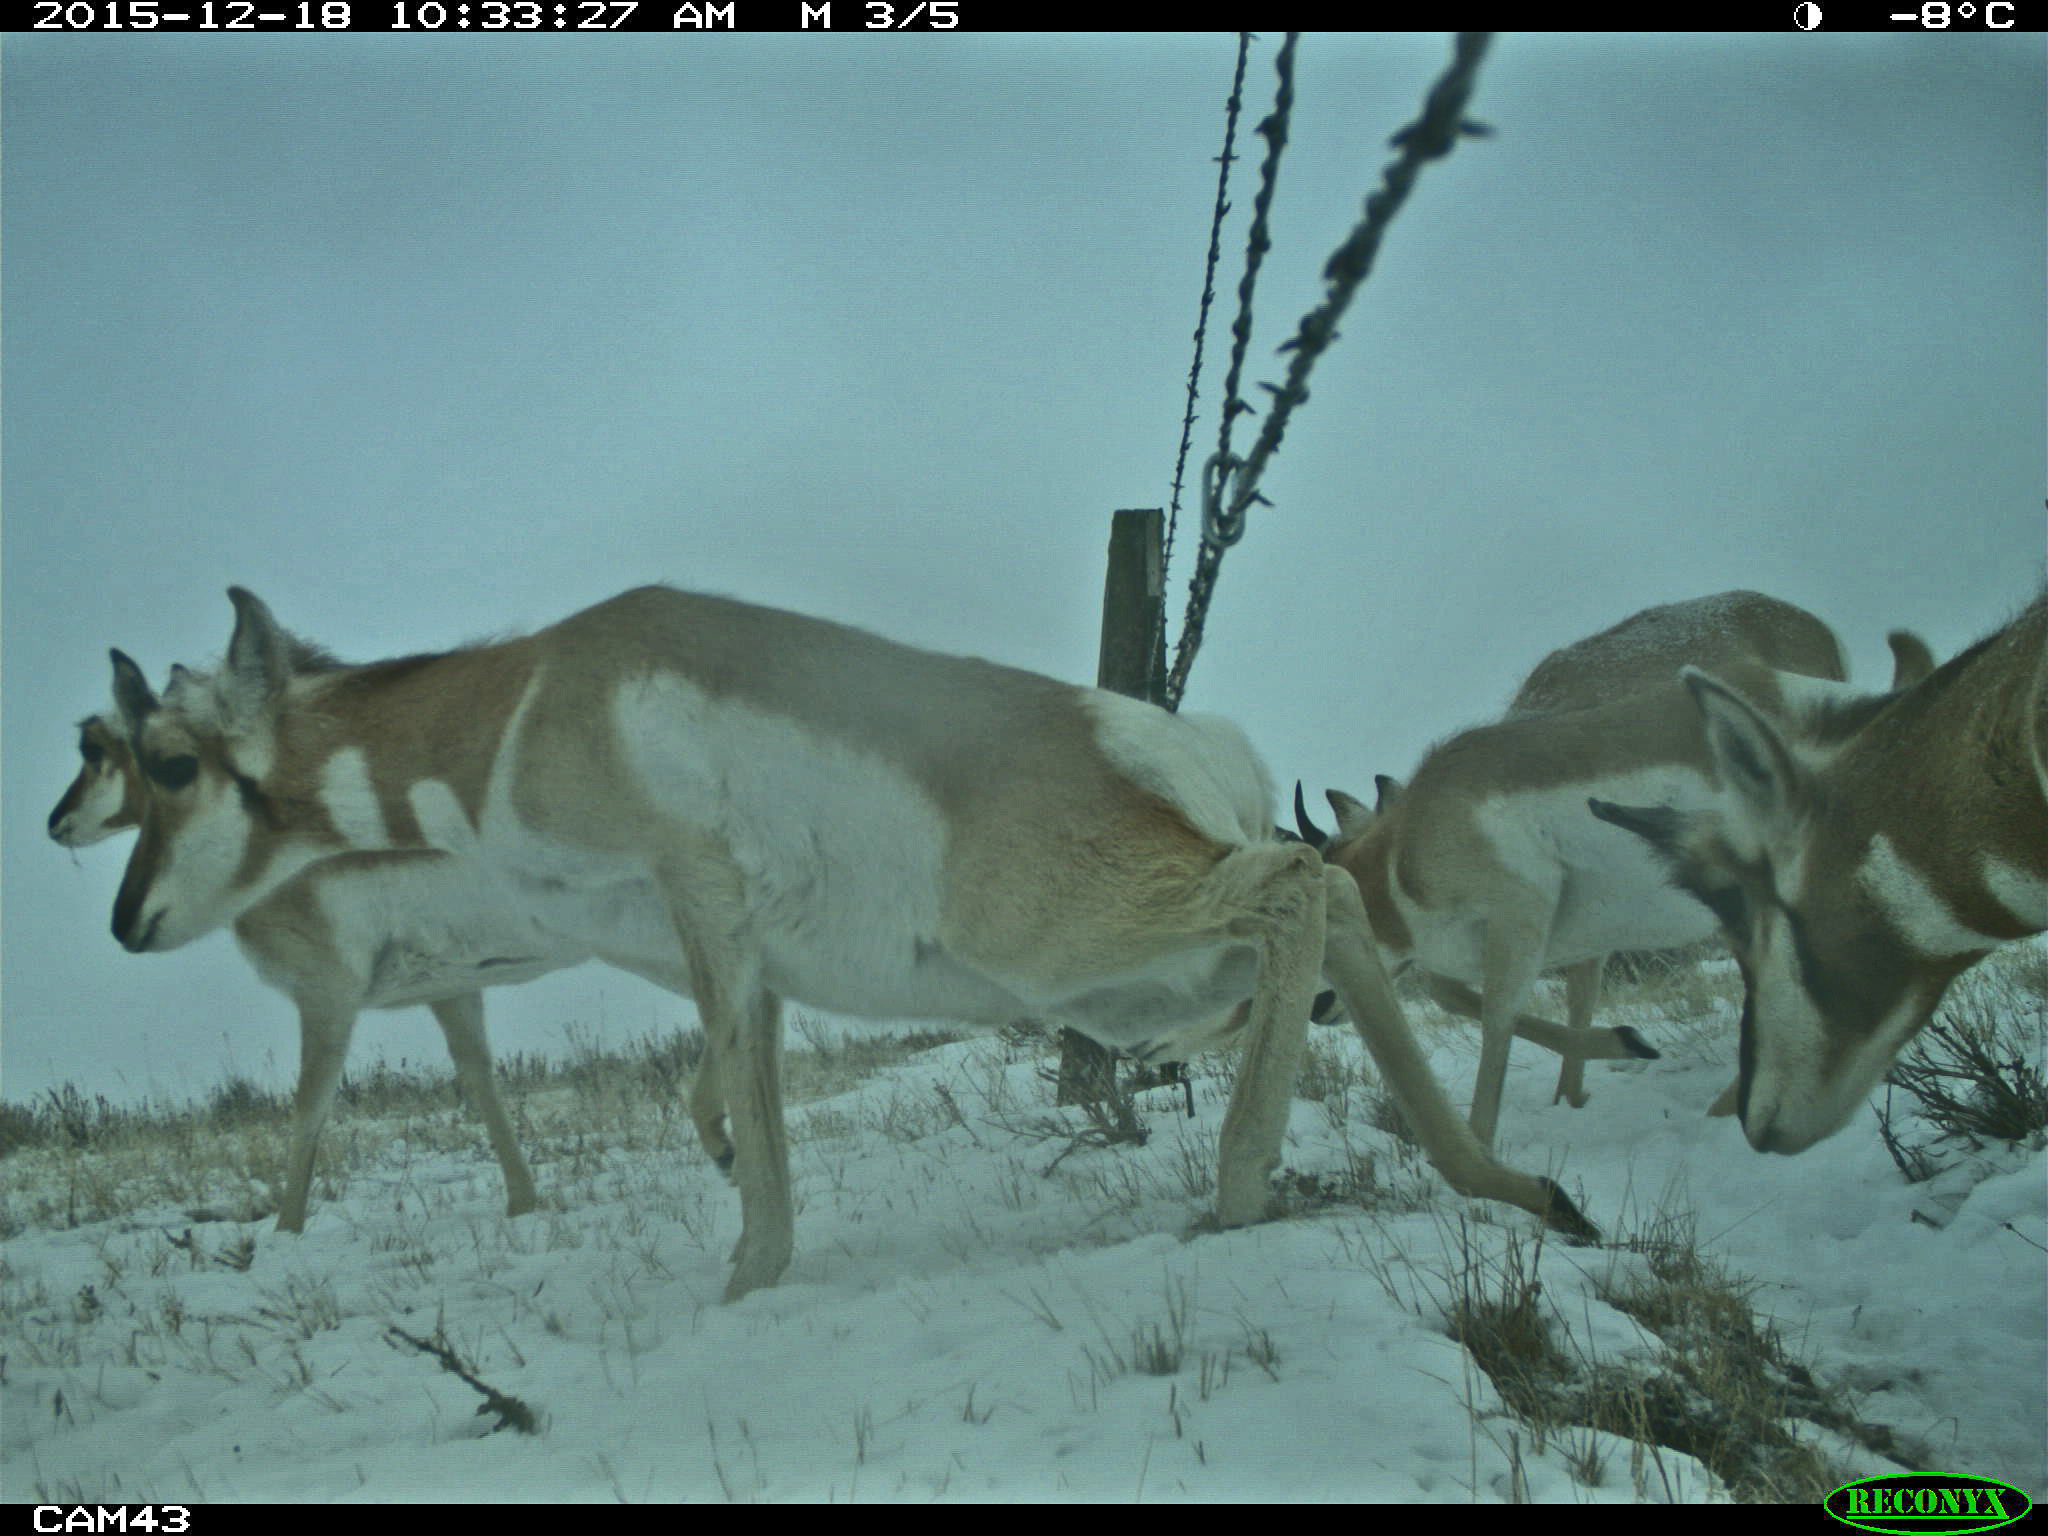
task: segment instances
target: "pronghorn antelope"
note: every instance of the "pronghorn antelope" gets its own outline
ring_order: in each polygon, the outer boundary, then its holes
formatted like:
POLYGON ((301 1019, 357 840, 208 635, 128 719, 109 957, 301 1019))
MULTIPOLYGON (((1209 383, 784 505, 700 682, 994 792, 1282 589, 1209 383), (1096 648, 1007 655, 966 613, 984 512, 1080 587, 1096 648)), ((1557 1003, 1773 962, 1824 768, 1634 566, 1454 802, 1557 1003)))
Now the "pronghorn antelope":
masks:
POLYGON ((172 949, 241 914, 309 864, 347 851, 436 848, 481 877, 549 940, 613 952, 645 941, 656 971, 677 944, 725 1091, 744 1223, 727 1297, 773 1282, 789 1261, 794 1239, 777 1058, 782 997, 849 1014, 999 1023, 1027 1014, 1065 1024, 1140 1059, 1170 1059, 1224 1030, 1238 1002, 1249 1000, 1244 1053, 1220 1141, 1216 1217, 1227 1227, 1265 1216, 1318 973, 1328 974, 1438 1167, 1461 1192, 1513 1202, 1579 1234, 1591 1229, 1555 1184, 1496 1165, 1450 1110, 1413 1042, 1373 952, 1356 887, 1307 848, 1275 837, 1265 768, 1235 727, 987 663, 910 649, 844 626, 713 597, 643 587, 519 640, 350 668, 308 654, 249 592, 231 588, 237 618, 226 661, 205 701, 161 703, 129 686, 116 694, 148 788, 141 834, 114 907, 115 936, 132 951, 172 949))
MULTIPOLYGON (((1837 682, 1847 681, 1847 666, 1838 638, 1824 620, 1801 607, 1753 590, 1737 589, 1701 598, 1649 607, 1604 630, 1551 652, 1529 674, 1510 702, 1509 715, 1560 712, 1592 707, 1670 685, 1681 665, 1708 667, 1753 661, 1774 669, 1837 682)), ((1564 968, 1568 1026, 1587 1031, 1599 1005, 1606 959, 1602 954, 1564 968)), ((1562 1063, 1552 1103, 1562 1100, 1577 1109, 1586 1103, 1582 1058, 1568 1056, 1562 1063)), ((1899 645, 1918 640, 1900 631, 1891 638, 1901 672, 1909 664, 1899 645)), ((1732 1109, 1732 1088, 1713 1108, 1719 1114, 1732 1109)))
POLYGON ((1736 590, 1645 609, 1600 632, 1549 653, 1529 674, 1510 703, 1509 714, 1554 713, 1598 706, 1670 683, 1683 664, 1711 668, 1733 661, 1755 661, 1779 670, 1839 681, 1846 679, 1846 666, 1837 637, 1825 622, 1802 608, 1756 591, 1736 590))
MULTIPOLYGON (((1648 610, 1545 658, 1519 693, 1508 719, 1460 734, 1430 750, 1407 787, 1381 776, 1377 811, 1332 790, 1338 829, 1325 838, 1296 806, 1303 834, 1358 880, 1382 958, 1392 969, 1412 964, 1431 976, 1437 999, 1458 1012, 1472 1012, 1467 984, 1476 984, 1483 1039, 1470 1119, 1483 1145, 1493 1143, 1514 1021, 1540 971, 1564 969, 1569 1030, 1590 1032, 1605 955, 1615 950, 1679 946, 1711 935, 1712 919, 1677 896, 1645 849, 1588 822, 1581 803, 1608 785, 1655 786, 1654 798, 1704 805, 1714 788, 1706 746, 1676 674, 1691 656, 1706 655, 1777 703, 1840 678, 1842 657, 1831 631, 1817 618, 1762 594, 1736 592, 1648 610), (1817 681, 1794 672, 1803 665, 1834 674, 1817 681)), ((1584 1058, 1645 1053, 1618 1037, 1619 1049, 1568 1053, 1555 1095, 1581 1105, 1584 1058)))
POLYGON ((2011 623, 1906 689, 1784 720, 1761 707, 1742 679, 1687 669, 1684 681, 1725 793, 1710 806, 1590 804, 1595 815, 1644 838, 1680 886, 1712 909, 1740 963, 1745 983, 1738 1089, 1744 1133, 1757 1151, 1797 1154, 1841 1128, 1909 1039, 1926 1023, 1952 979, 1999 945, 2048 930, 2048 591, 2011 623))
MULTIPOLYGON (((284 882, 233 922, 235 938, 261 979, 291 997, 300 1012, 301 1059, 286 1183, 277 1218, 280 1231, 303 1231, 318 1140, 330 1111, 357 1015, 362 1010, 428 1005, 442 1030, 465 1095, 483 1120, 504 1179, 510 1217, 536 1208, 534 1184, 496 1087, 483 1020, 482 986, 512 985, 593 957, 539 933, 470 868, 440 852, 347 853, 310 866, 284 882)), ((50 836, 65 847, 83 847, 139 825, 145 789, 126 735, 103 715, 80 724, 81 770, 49 816, 50 836)), ((715 1070, 707 1057, 693 1093, 692 1112, 710 1155, 728 1164, 715 1070)), ((117 662, 117 685, 148 709, 153 698, 139 674, 123 677, 124 657, 117 662)), ((681 986, 681 950, 672 944, 664 984, 681 986)))

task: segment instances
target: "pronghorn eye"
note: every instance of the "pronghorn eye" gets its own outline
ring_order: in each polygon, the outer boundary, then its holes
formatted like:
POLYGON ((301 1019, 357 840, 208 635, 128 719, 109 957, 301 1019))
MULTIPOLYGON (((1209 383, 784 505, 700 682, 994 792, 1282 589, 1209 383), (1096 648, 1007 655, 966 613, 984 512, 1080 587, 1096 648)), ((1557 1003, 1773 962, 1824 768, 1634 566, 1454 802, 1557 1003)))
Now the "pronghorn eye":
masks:
POLYGON ((104 750, 96 742, 82 737, 79 750, 84 761, 90 767, 98 767, 104 758, 104 750))
POLYGON ((148 766, 149 776, 166 789, 176 790, 187 786, 196 778, 198 765, 196 757, 188 753, 168 758, 152 760, 148 766))

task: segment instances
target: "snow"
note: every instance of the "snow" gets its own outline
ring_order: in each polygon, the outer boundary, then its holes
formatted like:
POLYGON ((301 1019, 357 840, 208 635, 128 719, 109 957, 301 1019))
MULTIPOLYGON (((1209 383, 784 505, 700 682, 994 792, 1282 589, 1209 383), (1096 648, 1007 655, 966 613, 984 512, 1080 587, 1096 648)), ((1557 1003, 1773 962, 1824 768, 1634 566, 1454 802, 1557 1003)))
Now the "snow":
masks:
MULTIPOLYGON (((1197 1117, 1182 1117, 1178 1089, 1142 1095, 1149 1145, 1061 1152, 1038 1055, 997 1036, 937 1048, 791 1113, 798 1208, 796 1257, 782 1285, 721 1306, 738 1200, 669 1112, 643 1146, 616 1146, 538 1091, 520 1110, 545 1209, 511 1222, 479 1127, 465 1153, 434 1152, 398 1136, 353 1168, 331 1152, 352 1130, 336 1121, 303 1238, 161 1205, 68 1229, 20 1225, 29 1195, 9 1175, 0 1483, 10 1501, 1088 1501, 1695 1502, 1726 1495, 1696 1461, 1583 1430, 1540 1438, 1515 1420, 1444 1324, 1461 1265, 1497 1268, 1513 1245, 1540 1270, 1543 1300, 1574 1359, 1654 1362, 1663 1346, 1600 1296, 1601 1283, 1646 1267, 1626 1241, 1690 1229, 1822 1382, 1852 1387, 1858 1414, 1926 1447, 1932 1467, 2048 1490, 2048 1203, 2038 1149, 1951 1150, 1949 1173, 1906 1186, 1867 1117, 1797 1159, 1752 1154, 1734 1122, 1703 1116, 1732 1069, 1732 1021, 1724 1000, 1710 1029, 1630 1016, 1668 1051, 1660 1062, 1590 1064, 1587 1108, 1551 1107, 1552 1059, 1518 1045, 1500 1135, 1506 1160, 1558 1173, 1607 1233, 1606 1247, 1535 1246, 1526 1215, 1462 1201, 1370 1118, 1365 1090, 1294 1102, 1286 1166, 1333 1177, 1368 1158, 1392 1193, 1376 1208, 1315 1203, 1257 1229, 1193 1235, 1207 1202, 1227 1079, 1219 1060, 1197 1075, 1197 1117), (477 1378, 539 1414, 539 1434, 494 1429, 474 1390, 391 1332, 444 1341, 477 1378), (1171 1375, 1137 1368, 1146 1344, 1180 1340, 1171 1375), (1593 1451, 1598 1486, 1575 1475, 1593 1451)), ((1448 1025, 1426 1031, 1436 1068, 1460 1099, 1468 1092, 1477 1041, 1448 1025)), ((1808 1429, 1851 1477, 1895 1470, 1875 1453, 1808 1429)), ((1316 1050, 1345 1062, 1361 1058, 1347 1031, 1315 1030, 1316 1050)))

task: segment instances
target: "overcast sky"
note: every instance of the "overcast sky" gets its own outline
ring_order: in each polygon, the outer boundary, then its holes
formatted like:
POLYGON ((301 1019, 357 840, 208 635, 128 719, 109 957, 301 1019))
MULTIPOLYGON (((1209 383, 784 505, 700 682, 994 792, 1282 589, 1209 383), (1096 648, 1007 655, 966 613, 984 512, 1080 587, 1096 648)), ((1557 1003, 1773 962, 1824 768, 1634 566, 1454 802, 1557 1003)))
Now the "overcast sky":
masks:
MULTIPOLYGON (((908 640, 1092 682, 1109 512, 1166 502, 1234 42, 1228 35, 835 38, 10 36, 0 57, 4 203, 4 933, 0 1092, 17 1101, 65 1081, 117 1098, 202 1093, 230 1070, 288 1083, 298 1055, 290 1005, 260 986, 223 933, 170 956, 127 956, 107 933, 127 840, 70 855, 46 841, 45 815, 76 767, 74 721, 107 705, 110 643, 150 669, 213 660, 229 635, 228 583, 251 586, 287 625, 353 659, 415 651, 538 626, 650 579, 822 614, 908 640)), ((1745 585, 1805 604, 1836 626, 1863 681, 1885 679, 1884 630, 1915 626, 1945 655, 2006 617, 2041 581, 2044 552, 2044 50, 2039 37, 1503 36, 1481 71, 1472 112, 1497 130, 1429 168, 1296 417, 1246 539, 1229 557, 1187 706, 1235 716, 1285 782, 1368 790, 1373 772, 1407 773, 1430 740, 1493 714, 1543 653, 1647 605, 1745 585)), ((1248 379, 1267 378, 1387 152, 1449 53, 1443 36, 1306 37, 1248 379)), ((498 1049, 558 1048, 569 1025, 611 1041, 692 1019, 689 1006, 628 977, 592 968, 488 996, 498 1049)), ((427 1013, 367 1016, 354 1057, 443 1058, 427 1013)), ((1245 128, 1270 104, 1274 37, 1255 48, 1245 128)), ((1245 168, 1224 261, 1234 286, 1253 183, 1245 168)))

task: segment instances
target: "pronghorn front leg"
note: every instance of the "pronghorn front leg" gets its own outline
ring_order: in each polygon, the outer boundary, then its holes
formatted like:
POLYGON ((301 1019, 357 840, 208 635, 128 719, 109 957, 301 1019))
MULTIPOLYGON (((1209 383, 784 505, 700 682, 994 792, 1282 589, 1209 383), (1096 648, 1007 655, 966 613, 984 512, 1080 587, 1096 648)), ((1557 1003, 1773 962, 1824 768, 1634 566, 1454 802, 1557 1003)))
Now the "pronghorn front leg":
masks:
POLYGON ((463 1092, 484 1123, 505 1182, 508 1218, 535 1210, 538 1202, 532 1177, 497 1089, 484 1023, 484 1008, 481 993, 471 992, 429 1005, 444 1034, 463 1092))
POLYGON ((1574 1239, 1595 1240, 1599 1233, 1553 1180, 1519 1173, 1495 1162, 1465 1121, 1457 1115, 1437 1083, 1410 1031, 1378 957, 1357 885, 1339 865, 1325 869, 1328 898, 1324 973, 1337 989, 1356 1028, 1431 1163, 1457 1192, 1472 1197, 1500 1200, 1532 1212, 1574 1239))
POLYGON ((1235 850, 1217 865, 1209 880, 1230 903, 1254 915, 1231 922, 1232 932, 1259 942, 1259 977, 1249 1008, 1247 1036, 1220 1137, 1216 1217, 1226 1229, 1265 1220, 1271 1203, 1271 1175, 1279 1164, 1290 1107, 1300 1071, 1325 943, 1325 891, 1319 854, 1301 843, 1264 843, 1235 850))
MULTIPOLYGON (((1565 968, 1565 976, 1568 1026, 1584 1038, 1591 1039, 1592 1019, 1600 1000, 1604 956, 1597 956, 1565 968)), ((1583 1054, 1576 1053, 1565 1057, 1552 1103, 1562 1099, 1575 1108, 1582 1107, 1588 1099, 1583 1087, 1583 1054)))
POLYGON ((354 1009, 299 998, 301 1053, 285 1191, 277 1219, 277 1231, 301 1233, 306 1220, 312 1171, 319 1136, 331 1109, 345 1060, 356 1013, 354 1009))
POLYGON ((1543 928, 1503 901, 1485 921, 1483 942, 1482 1047, 1472 1103, 1471 1125, 1482 1147, 1492 1150, 1516 1018, 1539 973, 1547 935, 1543 928))

